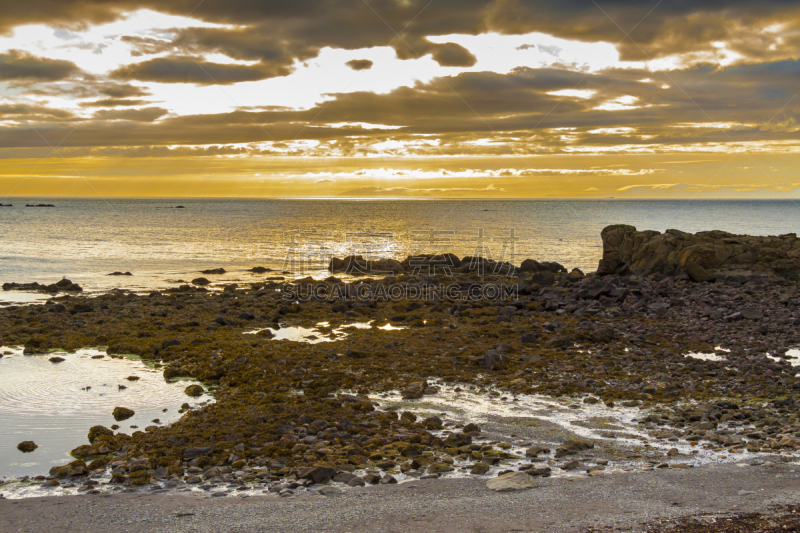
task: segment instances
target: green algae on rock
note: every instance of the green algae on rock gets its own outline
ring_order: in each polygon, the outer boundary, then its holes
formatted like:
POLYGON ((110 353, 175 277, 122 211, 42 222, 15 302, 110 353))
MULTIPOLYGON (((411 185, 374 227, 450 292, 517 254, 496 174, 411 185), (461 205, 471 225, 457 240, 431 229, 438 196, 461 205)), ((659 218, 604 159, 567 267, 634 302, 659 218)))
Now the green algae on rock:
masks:
MULTIPOLYGON (((164 364, 164 376, 201 379, 218 401, 188 409, 177 423, 104 439, 97 436, 79 453, 88 457, 107 449, 114 455, 114 482, 133 484, 149 482, 158 467, 195 478, 210 468, 265 468, 270 476, 297 476, 307 468, 358 468, 386 474, 411 468, 432 475, 450 472, 455 456, 492 464, 512 459, 500 442, 487 446, 473 442, 481 429, 465 420, 462 432, 433 416, 423 419, 375 407, 375 394, 392 393, 404 396, 407 405, 440 395, 431 382, 472 387, 496 401, 530 395, 561 397, 582 405, 631 405, 643 409, 642 426, 657 438, 689 438, 738 450, 743 439, 759 450, 797 450, 800 444, 795 437, 800 406, 793 398, 800 386, 791 364, 766 358, 800 342, 794 323, 800 323, 797 285, 757 279, 742 285, 691 283, 688 276, 603 276, 540 269, 515 276, 491 275, 478 279, 473 272, 455 271, 452 277, 424 277, 402 274, 380 281, 365 279, 343 285, 342 294, 356 293, 364 285, 395 284, 424 294, 438 283, 450 283, 462 292, 401 301, 285 301, 281 284, 267 281, 216 293, 187 286, 146 295, 108 294, 91 298, 95 310, 80 329, 67 327, 72 319, 63 312, 23 307, 0 309, 0 343, 25 345, 32 339, 41 345, 69 347, 105 344, 164 364), (313 344, 243 334, 250 330, 286 326, 310 328, 325 320, 331 328, 366 320, 405 326, 398 330, 352 329, 345 339, 313 344), (462 298, 474 286, 516 287, 516 300, 462 298), (689 360, 683 354, 713 351, 718 344, 732 350, 724 362, 689 360), (714 431, 724 421, 741 422, 732 435, 714 431), (741 437, 744 420, 763 428, 741 437), (746 304, 763 312, 759 313, 731 313, 746 304)), ((578 455, 588 445, 577 440, 557 446, 561 455, 578 455)), ((473 465, 477 476, 486 467, 473 465)), ((339 281, 323 281, 332 287, 339 281)))
POLYGON ((117 422, 122 421, 131 418, 136 413, 132 410, 127 408, 121 407, 116 407, 113 411, 112 415, 117 422))
POLYGON ((184 392, 191 397, 199 397, 205 392, 202 386, 194 384, 187 387, 184 392))

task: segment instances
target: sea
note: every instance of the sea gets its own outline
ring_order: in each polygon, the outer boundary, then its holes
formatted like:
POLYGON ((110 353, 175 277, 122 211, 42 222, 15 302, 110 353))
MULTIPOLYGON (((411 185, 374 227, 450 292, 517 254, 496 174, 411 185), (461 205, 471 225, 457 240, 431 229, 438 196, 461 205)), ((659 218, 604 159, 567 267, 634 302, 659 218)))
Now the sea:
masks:
MULTIPOLYGON (((478 255, 517 264, 526 258, 559 262, 569 269, 596 270, 602 251, 600 232, 607 225, 620 223, 657 231, 673 228, 691 232, 717 229, 740 234, 776 235, 796 232, 800 226, 800 204, 795 200, 464 200, 324 199, 7 198, 0 210, 0 282, 27 282, 52 283, 66 277, 90 292, 121 288, 142 292, 189 282, 208 269, 225 269, 225 275, 205 275, 215 284, 258 281, 267 277, 325 277, 327 261, 333 256, 362 255, 366 260, 389 257, 401 260, 410 255, 426 253, 453 253, 459 256, 478 255), (259 265, 272 271, 255 274, 246 271, 259 265), (108 276, 114 272, 130 272, 132 276, 108 276), (25 207, 29 204, 50 204, 54 207, 25 207)), ((0 302, 8 303, 34 300, 43 296, 0 290, 0 302)))

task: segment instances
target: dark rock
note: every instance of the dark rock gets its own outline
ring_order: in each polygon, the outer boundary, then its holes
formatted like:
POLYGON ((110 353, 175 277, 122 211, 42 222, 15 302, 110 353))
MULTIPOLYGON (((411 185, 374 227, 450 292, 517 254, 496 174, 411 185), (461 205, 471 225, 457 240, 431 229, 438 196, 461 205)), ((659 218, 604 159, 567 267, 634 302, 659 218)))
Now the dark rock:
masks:
POLYGON ((225 269, 223 268, 217 268, 215 269, 210 269, 201 271, 200 273, 208 275, 221 275, 226 273, 225 269))
POLYGON ((371 484, 378 484, 381 480, 381 476, 377 474, 369 473, 368 473, 363 478, 366 483, 371 484))
POLYGON ((486 463, 482 462, 478 462, 471 469, 470 473, 474 475, 484 475, 488 473, 490 469, 490 465, 486 463))
POLYGON ((498 351, 493 350, 489 350, 485 353, 483 361, 483 365, 486 369, 491 370, 498 368, 504 364, 507 360, 506 356, 498 351))
POLYGON ((326 467, 317 466, 315 467, 311 467, 301 470, 298 476, 298 479, 308 479, 317 484, 325 483, 335 477, 337 473, 335 469, 326 467))
POLYGON ((201 277, 193 279, 191 283, 195 285, 201 286, 205 286, 210 284, 210 282, 207 278, 201 277))
POLYGON ((366 483, 364 479, 356 476, 356 477, 347 482, 347 485, 351 487, 362 487, 366 485, 366 483))
POLYGON ((183 458, 186 462, 202 456, 207 456, 213 452, 213 447, 193 447, 191 448, 187 448, 183 453, 183 458))
POLYGON ((542 286, 547 287, 554 285, 555 281, 555 277, 553 273, 549 271, 540 271, 533 275, 530 280, 531 283, 542 286))
POLYGON ((237 317, 241 320, 254 320, 255 316, 251 313, 247 312, 243 313, 242 313, 237 317))
POLYGON ((17 447, 18 450, 24 453, 30 453, 37 449, 39 446, 32 441, 23 441, 18 444, 17 447))
POLYGON ((698 282, 708 282, 713 280, 714 276, 712 275, 704 268, 699 264, 695 262, 691 262, 686 265, 685 269, 687 274, 693 281, 698 282))
POLYGON ((127 408, 121 407, 117 407, 113 410, 112 414, 116 421, 122 421, 131 418, 136 413, 132 410, 127 408))
POLYGON ((184 391, 186 395, 193 397, 197 397, 201 396, 204 392, 203 387, 197 384, 194 384, 187 387, 184 391))
POLYGON ((109 273, 108 276, 132 276, 132 273, 128 271, 129 272, 124 272, 114 271, 116 272, 109 273))
POLYGON ((268 268, 260 266, 256 266, 248 270, 250 272, 259 274, 269 272, 273 270, 268 268))
POLYGON ((693 234, 671 229, 662 234, 656 231, 638 231, 635 227, 627 225, 613 225, 602 229, 603 257, 598 266, 597 275, 625 274, 630 271, 641 274, 660 274, 670 276, 685 272, 695 281, 710 281, 712 275, 719 279, 722 271, 746 271, 795 279, 800 276, 800 259, 795 252, 800 248, 796 234, 776 236, 758 236, 738 235, 716 230, 693 234))
POLYGON ((347 484, 352 480, 359 477, 349 472, 339 472, 331 479, 335 482, 343 483, 347 484))

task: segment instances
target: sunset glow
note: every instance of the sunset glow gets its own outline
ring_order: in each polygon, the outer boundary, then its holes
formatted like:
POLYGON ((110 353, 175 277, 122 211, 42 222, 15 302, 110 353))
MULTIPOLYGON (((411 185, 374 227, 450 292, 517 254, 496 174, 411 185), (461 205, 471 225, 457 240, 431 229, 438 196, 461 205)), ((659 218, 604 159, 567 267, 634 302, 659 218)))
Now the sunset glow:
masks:
POLYGON ((467 3, 451 1, 255 2, 248 1, 58 1, 32 0, 6 8, 0 26, 0 196, 108 196, 605 198, 796 197, 798 191, 800 84, 800 6, 776 2, 714 4, 594 2, 541 3, 503 0, 467 3))

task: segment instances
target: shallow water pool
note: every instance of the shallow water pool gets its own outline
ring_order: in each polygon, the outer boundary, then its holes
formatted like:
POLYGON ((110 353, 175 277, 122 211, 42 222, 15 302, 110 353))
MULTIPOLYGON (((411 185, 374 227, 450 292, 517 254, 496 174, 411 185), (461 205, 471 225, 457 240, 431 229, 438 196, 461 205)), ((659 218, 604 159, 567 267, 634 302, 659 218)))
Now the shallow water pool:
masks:
POLYGON ((22 348, 0 347, 0 429, 0 478, 46 474, 52 466, 61 465, 74 459, 68 453, 79 445, 88 444, 87 435, 91 426, 120 424, 119 432, 130 434, 147 426, 168 424, 180 418, 179 409, 186 402, 193 406, 213 400, 208 394, 192 399, 183 392, 190 383, 186 381, 167 382, 161 372, 134 358, 110 358, 101 350, 83 349, 73 353, 57 352, 30 356, 22 355, 22 348), (116 422, 111 413, 116 406, 134 409, 135 415, 128 420, 116 422), (33 453, 21 453, 16 446, 23 441, 33 441, 39 446, 33 453), (63 358, 64 362, 52 363, 49 359, 56 356, 63 358))

